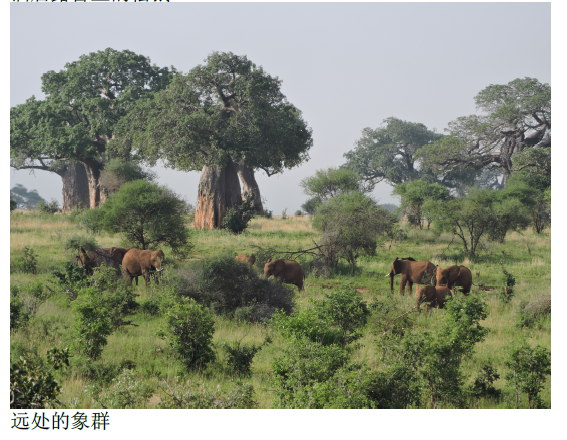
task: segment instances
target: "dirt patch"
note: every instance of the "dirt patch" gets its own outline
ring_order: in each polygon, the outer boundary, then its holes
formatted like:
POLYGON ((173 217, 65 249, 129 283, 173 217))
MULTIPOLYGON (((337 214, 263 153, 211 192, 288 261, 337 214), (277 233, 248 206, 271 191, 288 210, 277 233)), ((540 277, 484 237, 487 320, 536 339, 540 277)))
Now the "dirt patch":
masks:
POLYGON ((153 408, 159 403, 161 402, 161 398, 160 394, 158 394, 154 393, 151 397, 148 402, 148 407, 153 408))
POLYGON ((356 289, 357 292, 362 293, 369 292, 369 289, 356 289))

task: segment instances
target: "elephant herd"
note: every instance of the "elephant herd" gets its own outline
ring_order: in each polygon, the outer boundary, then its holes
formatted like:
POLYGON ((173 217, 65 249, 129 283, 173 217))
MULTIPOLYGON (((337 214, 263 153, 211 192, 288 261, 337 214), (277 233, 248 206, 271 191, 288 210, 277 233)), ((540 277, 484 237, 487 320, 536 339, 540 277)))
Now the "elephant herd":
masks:
MULTIPOLYGON (((466 295, 470 293, 472 282, 472 272, 464 266, 453 265, 443 269, 426 260, 417 261, 410 257, 401 259, 396 257, 391 266, 391 271, 385 276, 390 278, 390 288, 393 294, 394 275, 401 275, 400 284, 400 295, 404 295, 406 284, 411 295, 414 282, 417 286, 416 293, 417 309, 420 313, 420 305, 425 302, 427 311, 432 307, 443 308, 447 297, 454 295, 456 286, 462 286, 462 293, 466 295), (419 288, 419 283, 434 283, 429 285, 419 288)), ((135 278, 138 286, 138 277, 143 275, 147 286, 152 272, 161 272, 164 255, 162 251, 127 249, 120 247, 97 249, 88 253, 82 248, 77 258, 77 263, 85 267, 86 274, 93 274, 92 267, 99 267, 102 263, 117 270, 117 274, 129 279, 129 284, 135 278)), ((280 283, 295 284, 300 291, 304 290, 305 273, 301 265, 294 260, 268 259, 264 267, 264 275, 266 279, 273 275, 280 283)), ((256 261, 255 255, 238 254, 236 260, 253 265, 256 261)), ((154 280, 158 285, 158 278, 154 280)))
MULTIPOLYGON (((78 265, 85 267, 85 272, 91 276, 93 273, 93 267, 99 267, 103 262, 108 267, 115 268, 118 276, 123 275, 131 283, 134 277, 138 286, 138 277, 143 275, 147 287, 150 277, 150 273, 163 271, 162 264, 164 259, 164 255, 163 251, 141 250, 135 248, 127 249, 120 247, 113 247, 109 248, 101 248, 87 253, 82 247, 77 258, 78 265), (119 270, 122 266, 122 272, 119 270)), ((154 280, 158 285, 158 278, 154 280)))
POLYGON ((395 275, 400 274, 400 294, 403 296, 406 284, 411 295, 413 283, 435 282, 435 285, 428 285, 416 290, 417 309, 420 313, 420 304, 427 303, 426 308, 426 312, 431 307, 436 307, 443 308, 447 297, 454 295, 456 286, 461 286, 463 295, 469 295, 472 284, 472 273, 467 267, 454 265, 443 269, 426 260, 417 261, 411 257, 399 259, 397 256, 392 264, 390 272, 385 276, 390 278, 390 288, 393 294, 393 281, 395 275))

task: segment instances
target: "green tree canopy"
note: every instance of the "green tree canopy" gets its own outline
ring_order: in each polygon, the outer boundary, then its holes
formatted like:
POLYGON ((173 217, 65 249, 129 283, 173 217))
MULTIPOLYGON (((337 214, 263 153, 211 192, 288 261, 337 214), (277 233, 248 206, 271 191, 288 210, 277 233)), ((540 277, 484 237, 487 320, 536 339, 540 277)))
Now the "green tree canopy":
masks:
POLYGON ((366 184, 355 171, 345 168, 336 168, 332 167, 325 170, 321 169, 316 171, 315 175, 303 179, 299 184, 303 189, 305 194, 319 199, 323 201, 327 200, 339 194, 354 191, 365 193, 372 191, 373 187, 373 183, 366 184))
POLYGON ((328 258, 328 263, 332 266, 336 266, 339 257, 346 259, 354 271, 357 257, 362 254, 374 255, 378 244, 379 237, 393 227, 397 221, 395 217, 382 208, 370 197, 358 192, 341 193, 318 206, 312 226, 323 234, 322 244, 326 246, 328 258))
POLYGON ((442 135, 429 130, 424 124, 405 121, 394 117, 384 119, 385 126, 375 129, 368 128, 363 129, 361 138, 355 142, 356 148, 344 154, 347 161, 346 166, 357 172, 364 180, 376 183, 384 181, 391 185, 395 185, 417 179, 427 172, 426 170, 415 166, 416 159, 415 154, 422 147, 442 137, 442 135))
MULTIPOLYGON (((119 51, 109 48, 83 56, 77 61, 66 64, 64 69, 58 72, 49 71, 42 75, 42 90, 46 95, 46 99, 38 102, 33 96, 24 104, 11 108, 11 135, 10 142, 12 167, 37 167, 48 170, 54 162, 73 160, 81 162, 85 167, 88 179, 90 206, 95 207, 101 200, 99 177, 107 157, 107 146, 114 133, 116 123, 124 116, 135 101, 150 94, 154 90, 164 88, 169 82, 172 70, 151 65, 150 59, 127 50, 119 51)), ((129 152, 122 152, 126 157, 129 152)))
MULTIPOLYGON (((422 229, 424 225, 424 221, 422 209, 425 202, 440 203, 449 199, 449 190, 437 183, 428 183, 422 180, 416 180, 401 184, 397 184, 392 193, 392 194, 401 196, 401 201, 400 210, 403 215, 407 216, 408 221, 413 225, 422 229)), ((429 218, 428 227, 431 221, 429 218)))
MULTIPOLYGON (((469 168, 476 170, 487 169, 498 169, 504 176, 505 181, 515 169, 514 161, 524 156, 521 153, 536 146, 546 152, 545 156, 550 155, 551 141, 551 88, 549 84, 543 84, 532 78, 518 78, 505 85, 491 85, 482 90, 475 98, 476 107, 484 114, 460 117, 450 123, 447 130, 450 135, 422 148, 418 155, 425 166, 433 168, 439 172, 469 168)), ((534 158, 528 153, 527 163, 532 163, 534 158)))
POLYGON ((190 232, 185 223, 185 202, 167 187, 142 180, 125 183, 117 192, 110 195, 104 204, 94 210, 87 211, 84 215, 91 217, 100 229, 112 233, 122 233, 133 248, 157 250, 163 244, 170 246, 175 254, 184 255, 189 251, 191 246, 189 242, 190 232))
POLYGON ((299 110, 287 101, 280 89, 282 81, 271 76, 244 56, 227 53, 214 52, 206 58, 206 64, 193 68, 186 75, 178 74, 166 89, 155 94, 153 99, 142 100, 122 123, 117 140, 120 146, 128 148, 135 145, 139 154, 151 164, 161 158, 167 160, 167 166, 182 170, 202 170, 195 225, 199 228, 220 227, 225 210, 241 202, 241 197, 235 164, 244 163, 251 169, 262 169, 269 175, 282 172, 284 168, 293 168, 309 158, 307 152, 312 145, 311 131, 303 119, 299 110))

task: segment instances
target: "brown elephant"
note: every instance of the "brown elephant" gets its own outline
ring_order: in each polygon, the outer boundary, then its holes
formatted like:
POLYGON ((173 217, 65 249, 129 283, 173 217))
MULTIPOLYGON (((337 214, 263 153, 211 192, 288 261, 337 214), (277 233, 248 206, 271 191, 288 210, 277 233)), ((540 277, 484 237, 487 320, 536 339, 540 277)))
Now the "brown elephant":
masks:
POLYGON ((120 264, 122 264, 123 259, 125 255, 130 249, 128 249, 121 247, 113 247, 109 248, 103 248, 102 250, 110 254, 115 261, 120 264))
POLYGON ((92 251, 86 252, 82 247, 76 258, 76 261, 79 266, 84 266, 86 275, 93 275, 93 268, 99 267, 104 263, 106 267, 110 267, 116 269, 118 277, 121 275, 120 267, 123 257, 120 252, 114 251, 116 248, 98 248, 92 251))
POLYGON ((239 261, 246 262, 247 262, 251 265, 254 265, 256 258, 254 254, 252 254, 249 256, 243 253, 242 253, 238 255, 237 255, 235 259, 239 261))
POLYGON ((399 259, 397 256, 391 267, 391 271, 385 276, 390 278, 390 286, 392 294, 393 292, 393 286, 394 276, 401 273, 400 288, 400 294, 403 296, 406 284, 408 284, 409 295, 410 293, 411 295, 413 283, 420 283, 424 280, 434 280, 435 278, 436 268, 434 264, 426 260, 416 261, 408 257, 408 259, 399 259))
MULTIPOLYGON (((164 253, 160 250, 156 251, 146 250, 141 251, 134 248, 128 251, 124 257, 122 265, 124 277, 129 277, 129 283, 131 284, 133 278, 136 278, 136 285, 138 285, 138 278, 136 277, 143 275, 147 287, 150 277, 150 273, 155 271, 160 272, 163 270, 162 264, 164 259, 164 253)), ((158 278, 155 278, 155 283, 159 284, 158 278)))
POLYGON ((275 278, 280 280, 280 284, 284 282, 288 284, 295 284, 300 291, 304 290, 303 285, 303 281, 305 278, 305 274, 301 265, 295 261, 289 260, 275 259, 277 260, 268 259, 268 260, 264 267, 264 272, 266 280, 273 274, 275 278))
POLYGON ((450 289, 444 286, 432 286, 429 285, 416 289, 416 294, 415 294, 418 312, 421 313, 420 306, 422 303, 426 302, 426 312, 429 312, 430 307, 437 307, 441 309, 444 308, 444 305, 448 297, 452 296, 450 289))
POLYGON ((466 296, 470 293, 472 282, 472 273, 467 267, 454 265, 442 270, 439 265, 438 267, 437 265, 436 276, 437 285, 445 285, 455 293, 455 286, 463 286, 462 293, 466 296))

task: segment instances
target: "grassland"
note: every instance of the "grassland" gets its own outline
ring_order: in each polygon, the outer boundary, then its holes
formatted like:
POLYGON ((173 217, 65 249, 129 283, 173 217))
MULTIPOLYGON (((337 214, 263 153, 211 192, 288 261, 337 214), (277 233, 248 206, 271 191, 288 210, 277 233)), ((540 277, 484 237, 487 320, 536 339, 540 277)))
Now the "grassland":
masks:
MULTIPOLYGON (((411 256, 417 260, 427 259, 444 267, 454 264, 463 264, 470 268, 474 277, 473 295, 480 295, 488 305, 488 317, 482 324, 491 330, 485 341, 478 345, 474 356, 464 363, 464 372, 472 378, 489 359, 503 377, 505 371, 506 347, 513 341, 525 336, 531 345, 540 344, 551 350, 551 319, 533 329, 520 329, 515 326, 518 306, 522 300, 551 293, 551 248, 550 229, 539 235, 529 231, 508 234, 504 244, 486 243, 479 255, 473 259, 463 254, 459 245, 448 233, 437 237, 431 231, 408 229, 408 238, 402 242, 386 243, 379 248, 376 255, 359 258, 359 273, 352 277, 347 267, 341 267, 331 279, 307 277, 305 291, 296 295, 296 308, 305 307, 309 298, 319 299, 327 289, 347 284, 359 290, 368 303, 376 297, 386 299, 391 296, 387 274, 393 258, 411 256), (516 278, 515 297, 508 303, 504 303, 497 292, 480 290, 477 285, 494 286, 502 283, 501 263, 516 278)), ((217 363, 202 371, 187 372, 156 332, 163 323, 162 318, 140 312, 133 317, 134 326, 123 326, 110 336, 101 359, 89 366, 72 359, 71 366, 55 375, 62 388, 61 401, 64 407, 91 408, 93 403, 83 391, 96 377, 109 377, 125 365, 135 365, 135 373, 138 378, 154 386, 156 390, 149 404, 152 408, 159 402, 162 394, 158 386, 160 380, 172 381, 176 377, 213 389, 227 389, 240 378, 228 376, 222 366, 222 354, 217 363)), ((13 212, 10 224, 10 258, 21 256, 25 246, 31 247, 38 256, 38 274, 12 273, 10 283, 24 286, 35 279, 49 285, 51 271, 60 267, 74 255, 63 247, 64 239, 75 234, 86 234, 69 215, 45 215, 13 212)), ((279 250, 294 250, 311 247, 317 235, 307 218, 286 219, 255 219, 246 233, 236 236, 224 231, 194 231, 192 239, 195 247, 188 259, 200 258, 226 251, 253 253, 256 246, 270 246, 279 250)), ((74 318, 65 295, 55 295, 44 303, 28 326, 11 333, 11 360, 28 351, 44 357, 49 348, 71 346, 74 339, 72 328, 74 318)), ((270 380, 272 358, 280 353, 285 343, 269 326, 236 322, 217 316, 214 341, 219 344, 236 341, 261 343, 269 333, 274 341, 261 350, 254 359, 251 377, 245 380, 253 385, 260 408, 271 408, 273 398, 270 380)), ((361 341, 362 345, 354 354, 354 359, 364 361, 373 369, 380 369, 380 363, 375 347, 376 336, 369 325, 361 341)), ((505 393, 501 402, 481 401, 480 407, 515 408, 513 391, 501 377, 494 385, 505 393)), ((102 248, 124 244, 119 236, 102 235, 95 238, 102 248)), ((426 326, 445 311, 435 310, 428 316, 423 313, 416 318, 419 325, 426 326)), ((143 282, 135 289, 140 301, 155 295, 154 288, 146 288, 143 282)), ((541 395, 545 403, 551 404, 551 378, 549 378, 541 395)), ((402 300, 409 310, 415 303, 414 298, 406 294, 402 300)), ((527 407, 527 399, 523 398, 523 406, 527 407)), ((182 269, 185 262, 177 262, 182 269)))

